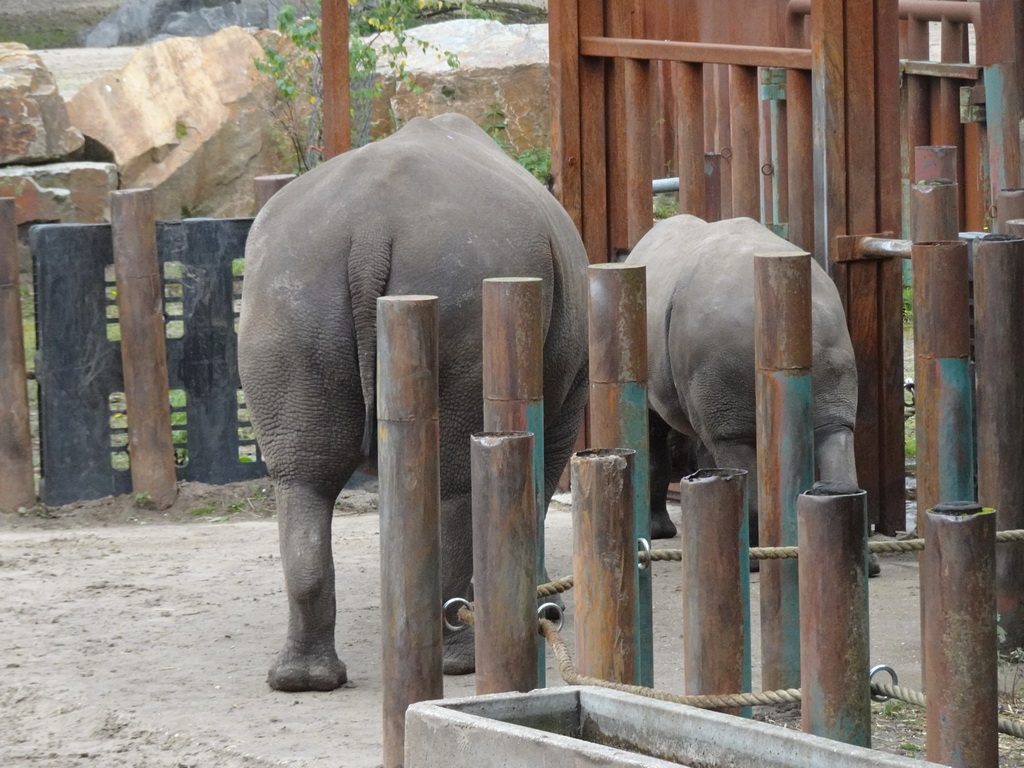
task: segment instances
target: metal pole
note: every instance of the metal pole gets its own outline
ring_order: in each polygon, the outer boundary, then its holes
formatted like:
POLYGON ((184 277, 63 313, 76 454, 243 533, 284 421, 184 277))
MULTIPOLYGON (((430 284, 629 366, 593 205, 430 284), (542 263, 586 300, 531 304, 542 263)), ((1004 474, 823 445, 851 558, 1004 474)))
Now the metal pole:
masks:
POLYGON ((911 191, 911 210, 912 214, 911 239, 914 243, 955 240, 959 237, 958 193, 958 185, 947 179, 937 179, 913 185, 911 191))
POLYGON ((913 244, 912 249, 916 399, 918 531, 923 531, 925 511, 942 501, 974 497, 973 397, 970 370, 970 353, 968 309, 967 245, 963 240, 913 244))
POLYGON ((924 534, 927 541, 921 572, 922 593, 927 609, 921 637, 925 652, 924 684, 927 691, 927 760, 957 768, 995 768, 999 765, 997 719, 996 603, 995 596, 995 548, 996 514, 973 502, 949 502, 926 511, 924 534))
POLYGON ((1001 189, 997 195, 995 229, 995 233, 1008 233, 1007 222, 1024 218, 1024 189, 1001 189))
POLYGON ((121 350, 128 428, 132 489, 135 494, 147 494, 154 509, 165 509, 173 504, 177 494, 175 465, 171 426, 161 269, 157 252, 153 190, 148 188, 112 192, 111 197, 111 213, 118 310, 121 330, 121 350))
MULTIPOLYGON (((976 416, 977 420, 978 496, 981 505, 995 509, 998 530, 1024 529, 1024 406, 1024 317, 1017 302, 1024 296, 1024 240, 1008 235, 989 235, 974 242, 976 416)), ((998 623, 1005 633, 1001 637, 1001 646, 1007 650, 1024 646, 1024 544, 1006 543, 998 547, 996 553, 998 623)))
MULTIPOLYGON (((537 521, 535 586, 544 580, 544 521, 546 510, 543 381, 543 281, 539 278, 487 278, 483 282, 483 384, 484 430, 490 432, 520 431, 533 433, 533 476, 537 521)), ((537 687, 545 686, 546 644, 537 644, 537 687)))
POLYGON ((859 746, 871 747, 871 709, 869 669, 869 637, 866 492, 851 484, 818 482, 798 499, 801 657, 802 725, 804 732, 859 746))
POLYGON ((0 504, 0 513, 14 513, 22 506, 32 506, 36 499, 33 468, 25 357, 20 297, 15 198, 0 198, 0 436, 0 504))
POLYGON ((914 168, 912 177, 915 183, 944 179, 958 184, 958 155, 956 146, 940 145, 942 146, 918 146, 914 148, 914 168))
POLYGON ((273 195, 290 182, 296 178, 295 174, 277 174, 255 177, 254 180, 254 206, 255 214, 259 213, 273 195))
POLYGON ((789 235, 787 239, 799 248, 807 250, 813 248, 814 236, 814 202, 812 149, 813 145, 811 75, 808 71, 788 70, 787 75, 786 93, 787 111, 787 131, 789 235))
POLYGON ((636 661, 634 619, 637 599, 636 584, 637 561, 633 522, 635 452, 627 449, 600 449, 578 452, 571 458, 571 472, 574 555, 575 631, 579 673, 600 679, 629 684, 636 680, 636 661))
MULTIPOLYGON (((644 265, 608 263, 588 267, 589 309, 590 442, 594 448, 626 448, 636 452, 632 461, 633 521, 633 541, 650 539, 649 447, 647 397, 648 364, 647 359, 646 273, 644 265)), ((633 646, 637 654, 635 666, 637 684, 653 686, 653 641, 651 571, 634 569, 636 597, 636 635, 633 646)), ((636 547, 631 545, 632 558, 636 559, 636 547)))
POLYGON ((383 767, 396 768, 404 763, 405 711, 411 702, 443 698, 440 562, 439 400, 438 393, 438 299, 432 296, 386 296, 377 300, 377 398, 381 584, 383 711, 383 767))
MULTIPOLYGON (((682 478, 680 484, 682 567, 684 688, 686 694, 721 694, 751 691, 751 640, 747 471, 735 469, 706 469, 682 478)), ((742 713, 748 717, 751 709, 743 708, 742 713)), ((740 714, 742 710, 734 709, 729 713, 740 714)))
POLYGON ((472 435, 471 442, 474 616, 476 671, 476 691, 477 695, 513 691, 527 692, 538 687, 538 645, 536 571, 537 519, 533 467, 534 437, 530 432, 489 432, 472 435))
MULTIPOLYGON (((797 497, 814 482, 814 444, 810 370, 812 361, 810 255, 804 252, 757 255, 754 260, 755 292, 755 359, 756 371, 759 538, 761 546, 797 545, 797 497)), ((768 689, 794 688, 800 686, 799 608, 798 565, 794 560, 763 561, 760 572, 762 683, 768 689)))

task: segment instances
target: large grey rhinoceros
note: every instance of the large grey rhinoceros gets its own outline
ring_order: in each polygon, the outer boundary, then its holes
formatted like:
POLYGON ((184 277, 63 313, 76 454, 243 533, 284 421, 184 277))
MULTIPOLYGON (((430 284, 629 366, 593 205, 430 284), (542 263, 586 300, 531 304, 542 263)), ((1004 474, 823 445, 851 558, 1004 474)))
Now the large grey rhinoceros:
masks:
MULTIPOLYGON (((676 529, 665 510, 665 499, 669 474, 668 438, 672 430, 699 442, 694 452, 702 465, 747 469, 751 517, 751 540, 756 541, 757 484, 754 337, 754 254, 796 251, 796 247, 748 217, 709 223, 688 214, 660 221, 633 249, 626 262, 645 264, 648 299, 649 396, 651 430, 652 504, 652 536, 673 537, 676 529)), ((853 434, 857 405, 857 375, 852 346, 838 290, 823 269, 812 260, 813 361, 811 374, 816 463, 820 479, 856 484, 853 434)))
MULTIPOLYGON (((422 294, 439 296, 442 585, 444 598, 468 595, 472 574, 469 435, 482 429, 482 279, 490 277, 538 277, 544 279, 544 334, 545 480, 549 499, 576 440, 586 398, 586 254, 573 223, 549 193, 465 116, 445 115, 429 120, 416 118, 391 137, 337 157, 289 184, 274 196, 257 217, 248 238, 239 335, 239 362, 242 384, 256 435, 276 488, 281 551, 289 606, 288 639, 268 675, 269 686, 283 690, 330 690, 346 682, 347 672, 335 649, 336 598, 330 533, 334 501, 352 473, 375 458, 376 299, 385 295, 422 294)), ((471 635, 445 635, 445 673, 464 673, 475 668, 471 635)))

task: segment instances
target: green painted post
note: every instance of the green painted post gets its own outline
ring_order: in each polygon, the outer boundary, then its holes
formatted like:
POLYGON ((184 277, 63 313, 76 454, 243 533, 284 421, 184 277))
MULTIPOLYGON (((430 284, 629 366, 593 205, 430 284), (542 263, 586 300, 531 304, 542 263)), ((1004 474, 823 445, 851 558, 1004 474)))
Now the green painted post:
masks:
MULTIPOLYGON (((634 539, 650 542, 649 443, 648 428, 647 383, 646 268, 642 265, 609 263, 589 266, 590 410, 590 441, 593 448, 623 448, 635 451, 632 476, 634 497, 634 539)), ((653 686, 653 635, 651 570, 638 568, 636 573, 637 585, 637 603, 635 623, 636 684, 653 686)))
MULTIPOLYGON (((759 543, 763 546, 791 546, 797 544, 797 498, 814 483, 814 439, 810 372, 812 356, 810 255, 804 251, 756 255, 754 262, 755 290, 755 349, 757 416, 756 443, 758 471, 759 543)), ((800 687, 800 633, 798 563, 792 560, 762 561, 760 569, 762 684, 767 689, 800 687)))

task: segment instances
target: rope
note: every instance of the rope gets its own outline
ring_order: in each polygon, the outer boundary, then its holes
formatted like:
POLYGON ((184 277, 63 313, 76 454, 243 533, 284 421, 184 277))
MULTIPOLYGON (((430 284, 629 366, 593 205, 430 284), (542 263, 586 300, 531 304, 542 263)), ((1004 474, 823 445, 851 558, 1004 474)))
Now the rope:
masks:
MULTIPOLYGON (((924 550, 926 540, 918 539, 868 542, 868 551, 877 554, 885 554, 904 553, 924 550)), ((751 547, 749 551, 750 558, 760 560, 798 558, 799 548, 795 546, 784 547, 751 547)), ((682 552, 677 549, 672 550, 652 550, 649 556, 642 552, 639 557, 641 562, 666 561, 680 561, 682 552)), ((1006 530, 997 532, 996 543, 1003 543, 1024 541, 1024 530, 1006 530)))
POLYGON ((719 695, 696 695, 682 696, 641 686, 617 683, 579 674, 564 642, 560 637, 554 623, 546 619, 539 619, 540 632, 552 647, 562 679, 569 685, 583 685, 603 687, 668 702, 708 709, 736 708, 747 706, 792 703, 800 701, 800 691, 796 689, 750 693, 719 695))
MULTIPOLYGON (((560 636, 553 622, 542 618, 539 622, 539 631, 552 647, 562 679, 566 684, 593 686, 616 690, 658 700, 706 709, 721 709, 763 705, 774 705, 800 702, 802 697, 800 689, 787 689, 749 693, 714 695, 678 695, 646 687, 612 682, 579 674, 566 645, 560 636)), ((922 707, 926 707, 926 697, 924 693, 899 686, 871 681, 870 687, 873 694, 883 695, 922 707)), ((998 732, 1024 739, 1024 722, 998 717, 998 732)), ((459 614, 461 619, 463 610, 469 613, 464 607, 459 614)))
MULTIPOLYGON (((927 707, 927 699, 926 694, 915 690, 889 684, 872 682, 871 687, 872 693, 884 695, 896 699, 921 707, 927 707)), ((998 721, 998 732, 1018 738, 1024 738, 1024 722, 1000 717, 998 721)))

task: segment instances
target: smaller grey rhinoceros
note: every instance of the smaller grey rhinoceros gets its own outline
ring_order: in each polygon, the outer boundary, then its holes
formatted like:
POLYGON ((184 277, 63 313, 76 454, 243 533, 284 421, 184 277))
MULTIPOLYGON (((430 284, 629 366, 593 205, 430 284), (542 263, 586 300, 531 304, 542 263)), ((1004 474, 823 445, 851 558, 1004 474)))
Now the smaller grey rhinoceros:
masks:
MULTIPOLYGON (((572 221, 550 193, 469 119, 452 113, 429 120, 416 118, 390 137, 330 160, 277 192, 257 217, 248 238, 239 335, 239 365, 243 388, 259 444, 276 487, 281 551, 289 608, 287 640, 267 679, 272 688, 287 690, 332 690, 347 681, 347 671, 335 648, 336 603, 331 528, 334 501, 353 471, 375 458, 376 300, 383 295, 425 294, 439 296, 439 354, 442 598, 469 597, 472 573, 470 434, 482 430, 482 280, 493 277, 543 278, 545 453, 545 490, 549 500, 576 440, 587 393, 586 296, 586 254, 572 221)), ((472 632, 445 635, 445 673, 471 672, 474 667, 472 632)))
MULTIPOLYGON (((750 540, 756 541, 757 487, 754 331, 754 255, 759 253, 794 252, 795 246, 748 217, 710 223, 686 214, 660 221, 633 249, 626 262, 645 264, 648 297, 649 399, 651 430, 652 536, 668 538, 677 532, 664 507, 670 469, 668 438, 672 430, 700 443, 688 452, 705 466, 747 469, 751 515, 750 540)), ((811 374, 816 465, 821 480, 856 484, 853 433, 857 407, 857 374, 852 346, 838 290, 823 269, 811 260, 813 357, 811 374)))

